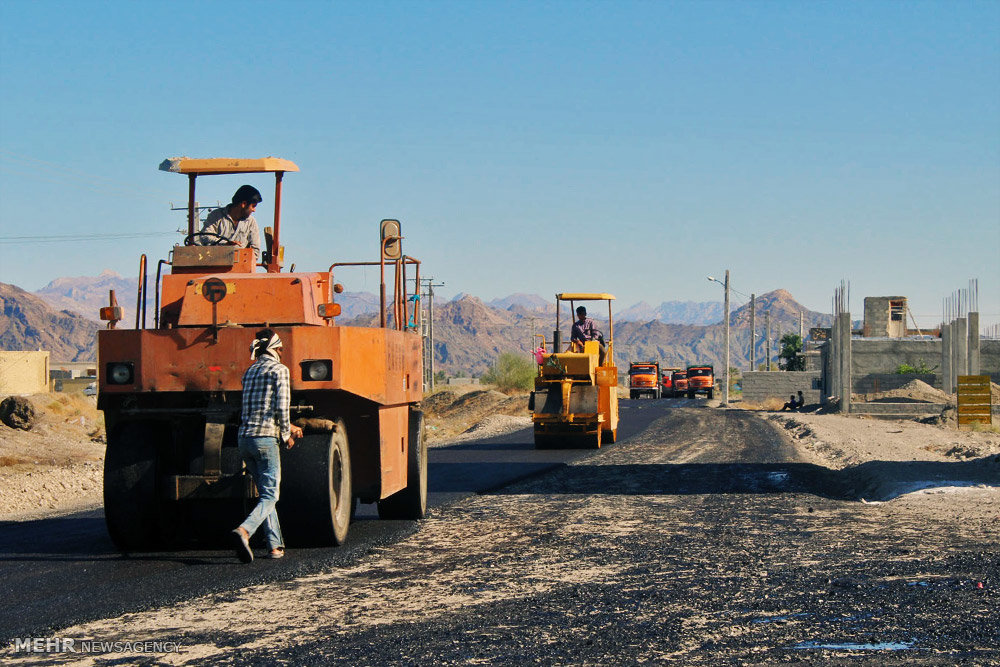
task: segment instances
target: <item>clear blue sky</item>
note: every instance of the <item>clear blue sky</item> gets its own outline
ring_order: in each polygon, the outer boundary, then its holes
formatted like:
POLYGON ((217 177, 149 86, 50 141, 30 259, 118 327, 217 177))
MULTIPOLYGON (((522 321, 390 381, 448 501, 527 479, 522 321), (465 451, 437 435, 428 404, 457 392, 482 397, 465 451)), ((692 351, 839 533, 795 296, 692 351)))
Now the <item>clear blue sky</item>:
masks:
MULTIPOLYGON (((616 293, 623 307, 640 300, 721 300, 721 287, 704 279, 731 268, 734 287, 747 294, 784 287, 809 308, 828 312, 833 291, 843 278, 851 281, 852 311, 860 317, 862 296, 906 294, 926 325, 938 321, 943 297, 979 277, 983 320, 1000 322, 1000 2, 66 2, 5 0, 0 5, 0 278, 33 291, 58 276, 95 275, 105 268, 135 276, 140 251, 156 262, 179 236, 58 241, 36 237, 166 233, 181 226, 186 179, 156 170, 166 156, 278 156, 294 160, 303 170, 286 178, 283 218, 286 258, 302 270, 321 270, 335 260, 375 259, 378 220, 394 216, 402 221, 407 253, 423 259, 426 272, 445 282, 444 293, 468 292, 489 299, 514 292, 601 291, 616 293)), ((227 201, 240 180, 226 177, 199 179, 201 202, 227 201)), ((250 179, 266 194, 257 216, 263 227, 272 215, 269 178, 250 179)), ((374 275, 342 275, 348 289, 373 289, 374 275)))

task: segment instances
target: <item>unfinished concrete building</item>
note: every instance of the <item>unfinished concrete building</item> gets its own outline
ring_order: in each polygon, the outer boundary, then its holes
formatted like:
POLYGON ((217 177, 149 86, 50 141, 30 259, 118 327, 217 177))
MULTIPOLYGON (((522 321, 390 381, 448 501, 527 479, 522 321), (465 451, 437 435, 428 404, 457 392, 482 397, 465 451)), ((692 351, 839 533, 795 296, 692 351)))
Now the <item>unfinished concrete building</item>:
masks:
POLYGON ((906 322, 907 304, 907 298, 902 296, 884 296, 880 297, 864 297, 863 337, 868 338, 904 338, 907 334, 906 322))

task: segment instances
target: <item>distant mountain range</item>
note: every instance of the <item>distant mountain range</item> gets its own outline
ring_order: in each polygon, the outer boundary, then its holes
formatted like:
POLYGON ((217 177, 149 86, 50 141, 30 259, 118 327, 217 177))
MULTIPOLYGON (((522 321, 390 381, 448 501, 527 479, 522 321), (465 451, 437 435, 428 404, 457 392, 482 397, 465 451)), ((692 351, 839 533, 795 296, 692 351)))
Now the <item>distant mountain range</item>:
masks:
MULTIPOLYGON (((125 311, 125 323, 134 318, 138 278, 125 278, 112 271, 105 271, 96 277, 70 277, 58 278, 34 293, 58 310, 69 310, 96 321, 99 308, 109 304, 109 290, 114 289, 119 303, 125 311)), ((656 320, 666 323, 705 325, 721 321, 723 304, 719 302, 694 302, 668 301, 654 307, 643 301, 615 312, 616 321, 625 322, 645 322, 656 320)), ((535 294, 516 293, 484 303, 490 307, 498 310, 537 315, 551 315, 554 311, 554 296, 547 299, 535 294)), ((344 317, 351 318, 370 313, 378 313, 378 295, 368 292, 345 292, 337 296, 344 317)), ((474 295, 460 293, 451 300, 458 301, 474 295)), ((148 288, 152 295, 154 287, 152 275, 148 288)), ((153 308, 153 303, 150 298, 147 308, 153 308)), ((439 304, 448 303, 442 300, 439 304)))
MULTIPOLYGON (((109 271, 95 277, 56 279, 33 295, 11 285, 3 285, 4 311, 0 319, 0 346, 4 349, 51 349, 54 361, 95 359, 94 332, 102 325, 95 320, 99 308, 108 303, 108 289, 115 289, 120 305, 134 312, 136 279, 126 279, 109 271)), ((459 294, 454 300, 435 302, 434 333, 435 368, 451 375, 481 375, 503 351, 527 352, 539 342, 532 334, 542 334, 551 341, 554 324, 554 301, 534 294, 519 293, 487 302, 469 294, 459 294)), ((658 360, 668 366, 682 366, 691 363, 712 363, 721 366, 725 350, 722 305, 713 301, 705 303, 670 301, 655 307, 642 302, 615 312, 616 363, 624 368, 633 360, 658 360)), ((798 331, 801 312, 805 331, 814 326, 830 326, 831 316, 805 309, 787 291, 780 289, 757 297, 757 360, 763 361, 765 313, 770 312, 772 335, 772 357, 777 356, 780 334, 798 331)), ((339 325, 370 326, 375 323, 379 297, 367 292, 344 292, 335 298, 342 308, 339 325)), ((749 305, 731 312, 731 358, 733 365, 746 369, 749 357, 749 305)), ((568 339, 569 322, 564 311, 562 325, 564 341, 568 339)), ((601 323, 597 308, 591 315, 601 323)), ((123 325, 129 326, 128 314, 123 325)))
MULTIPOLYGON (((113 289, 124 314, 123 323, 134 321, 136 303, 138 292, 138 278, 124 278, 111 270, 106 270, 96 277, 65 277, 55 279, 34 294, 42 299, 56 310, 68 310, 93 321, 99 321, 99 311, 101 307, 109 305, 109 291, 113 289)), ((154 278, 149 278, 150 285, 154 278)), ((153 305, 150 300, 149 307, 153 305)))

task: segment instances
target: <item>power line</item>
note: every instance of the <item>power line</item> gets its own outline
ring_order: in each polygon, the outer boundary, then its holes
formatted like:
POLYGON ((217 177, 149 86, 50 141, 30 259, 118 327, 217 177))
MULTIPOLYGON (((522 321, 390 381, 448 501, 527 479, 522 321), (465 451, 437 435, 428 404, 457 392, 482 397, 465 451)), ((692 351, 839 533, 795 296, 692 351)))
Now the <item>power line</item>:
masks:
POLYGON ((154 237, 171 236, 179 232, 149 232, 145 233, 135 233, 75 235, 29 236, 23 236, 7 237, 0 239, 0 244, 27 244, 50 243, 59 243, 89 241, 103 241, 154 237))

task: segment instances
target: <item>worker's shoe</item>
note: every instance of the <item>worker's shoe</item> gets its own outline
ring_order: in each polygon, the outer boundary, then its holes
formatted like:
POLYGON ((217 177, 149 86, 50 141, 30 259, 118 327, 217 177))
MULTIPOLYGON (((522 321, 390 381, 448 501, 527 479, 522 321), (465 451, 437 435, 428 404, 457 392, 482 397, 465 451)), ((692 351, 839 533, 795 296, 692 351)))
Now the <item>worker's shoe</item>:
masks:
POLYGON ((249 537, 241 530, 238 528, 232 531, 231 536, 235 554, 241 562, 246 563, 253 562, 254 556, 249 544, 249 537))
POLYGON ((268 552, 264 557, 268 559, 279 559, 284 557, 285 552, 283 548, 275 548, 268 552))

